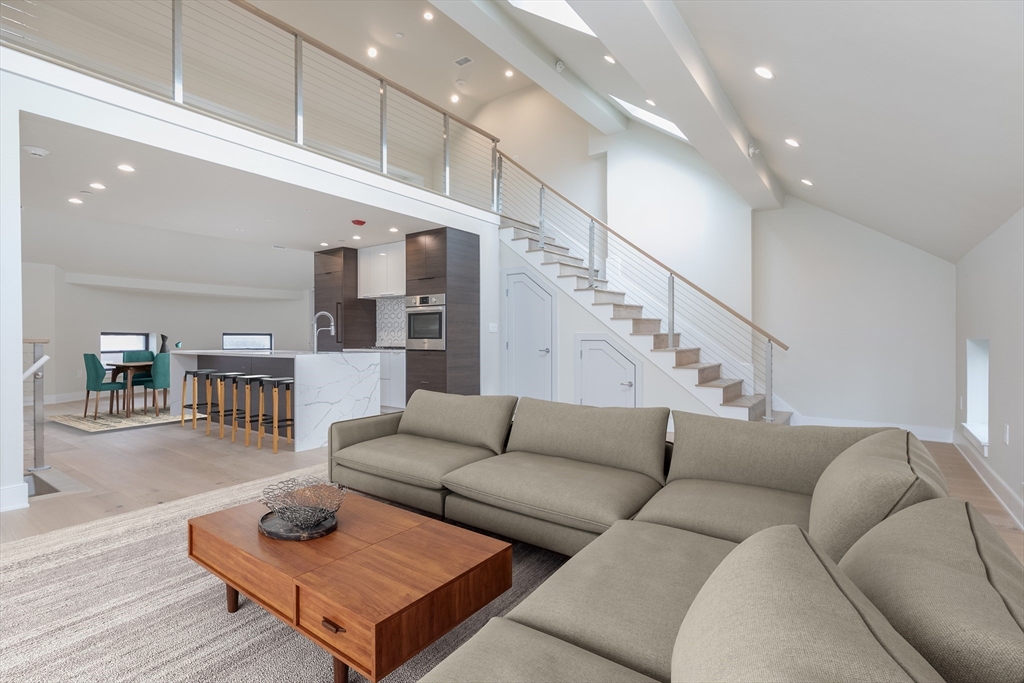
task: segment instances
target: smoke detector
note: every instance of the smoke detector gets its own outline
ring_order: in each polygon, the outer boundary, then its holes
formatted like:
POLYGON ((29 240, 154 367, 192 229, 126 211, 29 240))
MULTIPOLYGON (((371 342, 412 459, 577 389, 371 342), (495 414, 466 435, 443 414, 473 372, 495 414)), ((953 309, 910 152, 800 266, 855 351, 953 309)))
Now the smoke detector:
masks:
POLYGON ((34 157, 41 158, 48 156, 50 153, 50 151, 43 148, 34 146, 26 145, 21 148, 30 155, 34 157))
POLYGON ((467 56, 458 59, 453 62, 461 68, 473 62, 473 59, 467 56))

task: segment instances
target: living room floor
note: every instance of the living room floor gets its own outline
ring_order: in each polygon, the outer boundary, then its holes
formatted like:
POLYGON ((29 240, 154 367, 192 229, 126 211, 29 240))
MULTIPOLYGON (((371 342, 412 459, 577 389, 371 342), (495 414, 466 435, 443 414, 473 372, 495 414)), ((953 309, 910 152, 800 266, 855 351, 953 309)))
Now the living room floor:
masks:
MULTIPOLYGON (((245 448, 241 441, 231 444, 228 436, 221 440, 200 430, 183 429, 176 423, 135 429, 90 433, 49 421, 45 422, 46 463, 91 489, 78 493, 54 494, 33 500, 29 508, 0 513, 0 543, 23 538, 282 473, 326 462, 326 447, 294 454, 284 442, 277 455, 265 444, 263 449, 245 448)), ((1019 559, 1024 563, 1024 534, 954 445, 946 443, 924 442, 945 475, 952 496, 972 502, 991 521, 1019 559)), ((82 413, 83 401, 46 405, 46 415, 82 413)), ((27 434, 26 466, 31 466, 31 436, 27 434)))

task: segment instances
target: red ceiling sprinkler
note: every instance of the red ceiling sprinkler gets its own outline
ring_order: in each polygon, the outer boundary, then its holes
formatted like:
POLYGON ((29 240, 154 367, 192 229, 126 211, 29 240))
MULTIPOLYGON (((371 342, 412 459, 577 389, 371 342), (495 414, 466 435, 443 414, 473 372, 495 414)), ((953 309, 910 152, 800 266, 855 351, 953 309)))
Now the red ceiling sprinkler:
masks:
POLYGON ((352 220, 352 223, 357 226, 362 226, 366 224, 366 220, 355 219, 357 220, 352 220))

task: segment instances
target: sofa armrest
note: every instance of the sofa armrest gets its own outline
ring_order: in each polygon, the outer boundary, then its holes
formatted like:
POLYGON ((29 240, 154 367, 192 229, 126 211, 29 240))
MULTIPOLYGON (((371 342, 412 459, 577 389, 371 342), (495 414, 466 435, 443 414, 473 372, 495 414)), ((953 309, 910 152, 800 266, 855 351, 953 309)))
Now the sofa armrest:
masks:
POLYGON ((398 412, 336 422, 331 425, 329 431, 328 453, 331 457, 344 448, 363 442, 396 434, 403 414, 402 412, 398 412))

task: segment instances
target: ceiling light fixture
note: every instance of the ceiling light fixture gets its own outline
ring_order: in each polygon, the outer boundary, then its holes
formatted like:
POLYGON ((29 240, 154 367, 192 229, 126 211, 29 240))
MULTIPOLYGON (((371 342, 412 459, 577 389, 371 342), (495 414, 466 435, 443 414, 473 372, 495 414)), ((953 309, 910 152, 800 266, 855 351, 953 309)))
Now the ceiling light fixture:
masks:
POLYGON ((106 186, 101 183, 97 182, 90 184, 90 187, 101 190, 106 188, 106 186))
POLYGON ((326 242, 322 242, 321 241, 320 246, 325 247, 330 245, 326 242))
POLYGON ((811 186, 814 184, 809 180, 807 179, 802 179, 801 182, 806 185, 811 186))
POLYGON ((398 229, 393 227, 388 230, 391 232, 398 232, 398 229))
POLYGON ((362 237, 358 235, 354 235, 352 239, 356 240, 360 240, 361 238, 362 237))
POLYGON ((509 0, 509 4, 516 8, 591 36, 595 36, 595 34, 565 0, 509 0))
POLYGON ((452 103, 456 103, 460 100, 459 95, 455 94, 453 94, 450 99, 452 103))
POLYGON ((382 252, 378 254, 380 255, 378 256, 386 256, 386 253, 382 252))
POLYGON ((790 138, 786 139, 785 138, 785 143, 793 147, 798 147, 800 146, 799 142, 794 139, 790 138))
POLYGON ((674 123, 664 118, 616 97, 613 95, 608 95, 624 108, 629 114, 638 119, 684 140, 689 140, 674 123))
POLYGON ((68 202, 75 204, 82 204, 84 200, 77 198, 73 197, 68 199, 68 202))
POLYGON ((605 55, 604 57, 605 61, 606 61, 611 64, 615 64, 617 62, 616 61, 613 57, 609 55, 605 55))
POLYGON ((26 145, 21 148, 29 154, 34 157, 41 158, 49 155, 50 151, 40 147, 28 145, 26 145))
POLYGON ((373 47, 370 47, 367 52, 368 56, 372 58, 377 56, 377 49, 373 47))
POLYGON ((645 102, 651 106, 656 106, 654 101, 650 99, 646 99, 645 102))
POLYGON ((404 38, 404 34, 400 32, 396 32, 395 35, 396 38, 400 39, 404 38))
POLYGON ((428 20, 428 21, 433 19, 434 15, 429 11, 428 11, 423 14, 424 19, 428 20))
POLYGON ((761 66, 754 69, 755 73, 763 78, 770 80, 774 79, 775 75, 771 70, 766 67, 761 66))
POLYGON ((125 172, 133 172, 135 171, 134 167, 131 166, 127 164, 122 164, 117 166, 118 169, 125 172))
POLYGON ((507 77, 511 77, 515 74, 514 73, 511 69, 507 70, 506 69, 505 76, 507 77))

